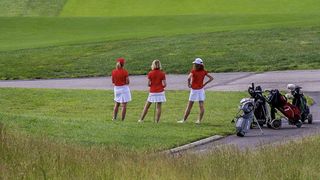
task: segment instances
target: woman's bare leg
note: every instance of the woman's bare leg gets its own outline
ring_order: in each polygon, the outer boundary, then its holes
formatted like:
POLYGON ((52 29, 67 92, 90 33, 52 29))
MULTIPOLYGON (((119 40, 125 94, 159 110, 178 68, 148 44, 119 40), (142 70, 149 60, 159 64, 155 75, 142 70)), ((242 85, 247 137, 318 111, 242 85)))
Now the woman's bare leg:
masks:
POLYGON ((126 116, 126 111, 127 103, 122 103, 122 120, 123 122, 126 116))
POLYGON ((199 101, 199 106, 200 110, 199 117, 198 119, 200 123, 201 122, 203 118, 205 110, 204 109, 204 102, 203 101, 199 101))
POLYGON ((156 103, 157 105, 157 111, 156 122, 158 123, 160 119, 161 113, 161 107, 162 103, 160 102, 156 103))
POLYGON ((116 120, 117 118, 118 111, 119 109, 120 103, 116 102, 115 102, 113 114, 113 120, 116 120))
POLYGON ((185 112, 183 120, 186 121, 190 113, 194 103, 193 101, 189 101, 186 109, 185 112))
POLYGON ((142 120, 143 121, 148 111, 148 110, 150 107, 152 103, 147 101, 144 108, 143 112, 142 112, 140 120, 142 120))

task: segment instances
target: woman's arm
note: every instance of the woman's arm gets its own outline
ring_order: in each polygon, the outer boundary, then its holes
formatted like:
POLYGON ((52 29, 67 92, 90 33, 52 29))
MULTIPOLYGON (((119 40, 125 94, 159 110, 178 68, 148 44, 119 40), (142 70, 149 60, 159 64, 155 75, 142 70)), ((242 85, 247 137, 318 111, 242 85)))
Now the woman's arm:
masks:
POLYGON ((167 84, 166 85, 166 80, 163 80, 162 83, 163 87, 165 88, 167 84))
POLYGON ((213 81, 214 78, 209 74, 205 75, 210 79, 202 86, 205 86, 212 81, 213 81))
POLYGON ((126 77, 126 83, 128 86, 130 82, 129 77, 126 77))
POLYGON ((188 76, 188 87, 191 88, 192 82, 192 74, 191 72, 188 76))
POLYGON ((151 81, 152 80, 148 79, 148 84, 149 88, 151 85, 151 81))

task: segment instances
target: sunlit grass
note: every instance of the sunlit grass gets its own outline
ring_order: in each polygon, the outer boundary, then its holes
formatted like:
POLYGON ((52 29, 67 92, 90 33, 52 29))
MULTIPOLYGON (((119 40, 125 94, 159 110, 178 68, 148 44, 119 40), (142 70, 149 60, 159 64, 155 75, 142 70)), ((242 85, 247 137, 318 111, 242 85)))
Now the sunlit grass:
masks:
POLYGON ((182 119, 185 108, 187 104, 189 91, 166 91, 167 101, 163 106, 163 113, 159 124, 153 123, 153 114, 154 106, 151 107, 144 124, 137 123, 147 97, 147 92, 133 92, 133 101, 128 104, 127 118, 125 122, 112 122, 113 98, 113 91, 77 90, 56 90, 34 89, 0 89, 0 95, 1 101, 0 106, 1 122, 5 124, 9 130, 22 132, 36 136, 47 136, 50 138, 59 140, 87 145, 96 144, 96 145, 117 146, 127 149, 143 151, 156 151, 170 148, 187 143, 216 134, 225 135, 234 133, 234 125, 229 123, 237 111, 239 99, 248 95, 245 93, 211 92, 207 92, 207 98, 205 104, 206 110, 203 124, 198 125, 194 124, 197 119, 199 109, 196 103, 191 114, 186 124, 178 124, 177 121, 182 119))

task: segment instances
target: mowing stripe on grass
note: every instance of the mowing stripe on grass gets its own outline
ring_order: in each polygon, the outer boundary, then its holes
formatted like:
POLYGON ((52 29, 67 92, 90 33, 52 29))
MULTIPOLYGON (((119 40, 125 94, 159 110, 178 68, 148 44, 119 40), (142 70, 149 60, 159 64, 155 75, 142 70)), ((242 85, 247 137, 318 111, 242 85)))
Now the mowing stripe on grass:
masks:
POLYGON ((200 14, 261 14, 296 13, 318 13, 320 10, 320 2, 316 0, 257 0, 259 1, 253 0, 151 0, 107 0, 68 0, 61 14, 63 16, 148 16, 171 15, 200 14))

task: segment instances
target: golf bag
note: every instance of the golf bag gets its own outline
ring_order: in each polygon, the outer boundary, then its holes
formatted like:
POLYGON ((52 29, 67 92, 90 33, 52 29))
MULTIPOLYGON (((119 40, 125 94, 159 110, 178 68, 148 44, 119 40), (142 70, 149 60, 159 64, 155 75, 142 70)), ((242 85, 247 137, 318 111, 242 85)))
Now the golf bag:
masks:
POLYGON ((243 137, 249 130, 253 121, 254 121, 254 99, 250 98, 244 98, 240 101, 239 112, 235 119, 236 125, 235 123, 236 128, 236 132, 237 136, 243 137), (241 112, 242 111, 241 115, 238 114, 241 112))
POLYGON ((308 120, 308 123, 311 124, 312 124, 313 118, 312 119, 312 114, 310 114, 310 110, 308 105, 307 104, 307 100, 301 90, 302 88, 302 87, 294 85, 295 84, 288 84, 287 88, 291 91, 291 95, 293 96, 292 104, 299 108, 301 112, 301 121, 303 122, 306 120, 308 120))
POLYGON ((270 129, 271 127, 271 120, 269 107, 266 101, 266 99, 263 95, 263 92, 261 86, 260 86, 255 87, 253 82, 252 85, 252 86, 248 88, 248 92, 253 100, 254 98, 254 103, 255 107, 254 112, 255 117, 260 126, 262 126, 266 124, 270 129))
POLYGON ((299 128, 302 126, 302 122, 300 121, 301 117, 301 112, 299 108, 298 107, 291 104, 287 101, 287 98, 280 93, 279 90, 275 89, 270 91, 269 90, 269 94, 267 98, 267 102, 270 104, 271 110, 270 114, 272 119, 276 119, 276 114, 278 109, 282 114, 283 114, 291 125, 295 125, 299 128))

